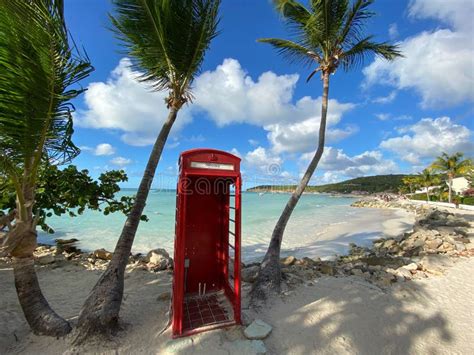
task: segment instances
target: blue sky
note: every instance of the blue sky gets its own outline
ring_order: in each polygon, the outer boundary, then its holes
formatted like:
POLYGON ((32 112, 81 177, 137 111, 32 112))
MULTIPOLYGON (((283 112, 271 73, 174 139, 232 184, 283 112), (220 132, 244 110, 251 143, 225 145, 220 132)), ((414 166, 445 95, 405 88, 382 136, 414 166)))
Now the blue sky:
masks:
MULTIPOLYGON (((328 136, 325 153, 312 183, 319 184, 365 175, 419 171, 443 151, 462 151, 472 156, 473 145, 474 57, 473 24, 474 6, 470 0, 451 0, 448 8, 443 0, 379 0, 372 6, 377 15, 367 26, 367 33, 374 34, 377 40, 399 42, 406 58, 390 63, 369 57, 364 65, 348 73, 341 70, 331 77, 328 136)), ((255 42, 260 37, 288 37, 283 23, 268 0, 222 0, 220 34, 213 42, 194 85, 195 102, 181 111, 160 162, 155 187, 173 187, 179 153, 190 148, 208 147, 230 151, 241 156, 246 186, 270 182, 293 183, 298 180, 316 146, 320 109, 321 81, 316 77, 306 84, 309 69, 289 64, 267 45, 255 42)), ((163 99, 166 93, 152 93, 149 88, 133 79, 136 75, 128 66, 128 61, 110 30, 107 14, 113 10, 108 0, 65 0, 67 24, 77 44, 85 48, 96 70, 83 84, 89 90, 74 102, 76 108, 74 141, 83 151, 73 164, 89 169, 94 177, 106 169, 124 168, 130 176, 124 187, 137 187, 153 142, 167 114, 163 99)))

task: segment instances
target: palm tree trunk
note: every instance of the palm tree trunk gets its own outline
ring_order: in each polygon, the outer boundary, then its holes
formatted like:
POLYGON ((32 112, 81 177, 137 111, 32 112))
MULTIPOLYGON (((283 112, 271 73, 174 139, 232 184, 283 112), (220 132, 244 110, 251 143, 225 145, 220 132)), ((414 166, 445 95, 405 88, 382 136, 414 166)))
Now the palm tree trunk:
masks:
POLYGON ((69 323, 54 312, 43 295, 39 284, 35 270, 33 257, 14 258, 13 259, 13 267, 15 283, 18 298, 25 317, 34 334, 58 337, 67 335, 71 330, 69 323))
POLYGON ((171 108, 167 121, 164 124, 156 140, 151 153, 142 179, 138 189, 135 202, 122 230, 122 232, 115 248, 112 260, 89 295, 81 310, 78 321, 76 343, 80 343, 90 335, 95 334, 109 334, 115 332, 118 328, 119 313, 123 296, 124 282, 124 274, 135 236, 153 179, 159 161, 170 131, 175 121, 179 109, 175 108, 171 108))
POLYGON ((32 209, 34 198, 34 188, 31 186, 23 186, 23 192, 27 207, 18 205, 18 210, 23 209, 24 213, 18 213, 17 219, 14 228, 9 232, 12 243, 18 241, 14 248, 10 253, 13 259, 13 266, 15 285, 19 301, 26 319, 34 334, 59 337, 68 334, 71 330, 69 323, 54 312, 43 295, 39 284, 34 265, 33 253, 37 245, 36 223, 34 221, 32 213, 32 209))
POLYGON ((448 202, 451 203, 452 203, 452 180, 453 180, 452 176, 449 175, 448 178, 448 202))
POLYGON ((257 302, 266 299, 270 292, 279 293, 280 289, 281 274, 280 257, 281 245, 285 229, 290 217, 300 198, 311 178, 322 156, 324 150, 327 115, 329 87, 329 73, 323 72, 323 91, 321 117, 318 147, 315 154, 298 186, 292 194, 283 211, 273 231, 270 243, 260 268, 257 279, 251 291, 251 299, 253 305, 257 305, 257 302))

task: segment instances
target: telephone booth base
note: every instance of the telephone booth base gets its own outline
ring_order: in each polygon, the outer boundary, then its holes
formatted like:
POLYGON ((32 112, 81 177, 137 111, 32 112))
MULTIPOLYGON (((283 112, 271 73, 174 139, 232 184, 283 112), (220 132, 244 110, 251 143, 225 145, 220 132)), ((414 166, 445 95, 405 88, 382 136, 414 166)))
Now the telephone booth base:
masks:
POLYGON ((183 333, 174 337, 187 336, 201 332, 223 327, 234 325, 237 323, 234 319, 233 308, 231 303, 223 291, 217 291, 201 296, 197 294, 192 294, 186 295, 183 304, 183 311, 184 315, 183 324, 183 333))

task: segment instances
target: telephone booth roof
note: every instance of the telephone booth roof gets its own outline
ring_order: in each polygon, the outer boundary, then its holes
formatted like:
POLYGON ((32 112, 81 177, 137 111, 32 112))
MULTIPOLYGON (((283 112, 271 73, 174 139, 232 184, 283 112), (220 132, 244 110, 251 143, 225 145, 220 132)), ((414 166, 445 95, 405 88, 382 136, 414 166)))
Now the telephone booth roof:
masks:
POLYGON ((222 176, 237 177, 240 173, 240 158, 227 152, 213 149, 192 149, 181 153, 180 158, 180 174, 191 175, 222 176))

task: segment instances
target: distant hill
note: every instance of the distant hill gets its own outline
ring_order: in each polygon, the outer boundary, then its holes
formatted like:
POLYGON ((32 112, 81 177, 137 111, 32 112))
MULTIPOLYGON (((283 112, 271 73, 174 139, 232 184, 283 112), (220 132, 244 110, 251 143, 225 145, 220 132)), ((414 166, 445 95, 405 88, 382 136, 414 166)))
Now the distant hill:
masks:
MULTIPOLYGON (((364 177, 360 177, 337 183, 315 186, 308 186, 305 192, 336 193, 348 194, 349 193, 363 193, 398 192, 398 188, 403 184, 402 179, 408 175, 398 174, 400 175, 381 175, 364 177)), ((246 190, 250 192, 265 192, 269 191, 278 192, 288 192, 293 191, 296 187, 296 185, 262 185, 246 190)))

